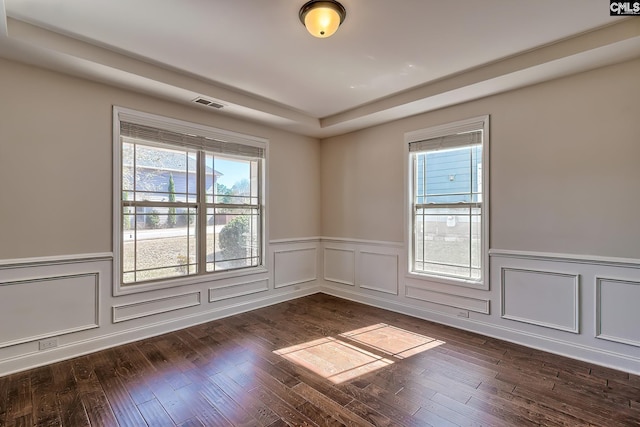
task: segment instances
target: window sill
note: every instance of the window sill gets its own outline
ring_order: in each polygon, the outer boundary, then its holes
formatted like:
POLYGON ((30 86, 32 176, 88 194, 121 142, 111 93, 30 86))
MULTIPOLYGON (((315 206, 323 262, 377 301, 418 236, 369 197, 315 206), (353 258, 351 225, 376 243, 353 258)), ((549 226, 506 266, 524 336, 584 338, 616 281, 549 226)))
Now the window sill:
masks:
POLYGON ((268 273, 266 266, 258 266, 245 269, 236 270, 232 271, 214 272, 201 275, 183 277, 158 281, 145 282, 137 284, 123 284, 118 281, 115 283, 113 295, 118 296, 141 293, 158 290, 199 284, 209 282, 213 282, 226 279, 268 273))

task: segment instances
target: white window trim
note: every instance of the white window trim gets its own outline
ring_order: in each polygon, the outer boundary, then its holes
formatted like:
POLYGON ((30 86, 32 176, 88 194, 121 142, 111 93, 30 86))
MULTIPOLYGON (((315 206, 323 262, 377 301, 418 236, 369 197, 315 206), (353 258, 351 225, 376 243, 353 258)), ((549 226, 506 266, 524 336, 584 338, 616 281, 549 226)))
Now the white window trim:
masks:
POLYGON ((405 276, 412 279, 484 290, 489 290, 489 260, 490 236, 489 232, 490 216, 490 187, 489 183, 490 165, 490 136, 489 115, 485 115, 422 129, 405 133, 404 140, 405 159, 404 163, 405 171, 405 238, 404 245, 406 264, 405 276), (483 195, 482 222, 482 263, 481 267, 482 277, 481 281, 475 281, 445 277, 412 271, 413 260, 411 251, 413 215, 412 205, 413 201, 412 168, 410 161, 409 143, 415 142, 476 129, 483 128, 482 173, 482 189, 483 195))
POLYGON ((170 288, 264 273, 268 273, 267 244, 269 240, 267 200, 268 196, 268 185, 266 181, 268 164, 269 148, 268 139, 216 128, 121 107, 113 106, 113 180, 112 185, 113 191, 112 198, 113 260, 112 279, 114 296, 124 295, 170 288), (261 244, 261 265, 254 267, 229 271, 213 272, 192 276, 163 279, 162 281, 124 285, 121 281, 121 244, 122 226, 120 205, 121 195, 121 156, 120 125, 121 121, 130 122, 181 133, 193 134, 227 142, 231 142, 261 147, 265 149, 265 165, 262 169, 261 183, 263 196, 261 225, 263 232, 261 244))

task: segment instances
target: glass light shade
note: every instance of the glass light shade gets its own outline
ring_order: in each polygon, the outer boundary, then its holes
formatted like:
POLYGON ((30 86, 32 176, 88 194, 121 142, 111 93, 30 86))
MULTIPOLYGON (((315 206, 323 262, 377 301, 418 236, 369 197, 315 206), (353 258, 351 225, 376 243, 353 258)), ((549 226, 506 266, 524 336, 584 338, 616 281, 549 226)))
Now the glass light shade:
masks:
POLYGON ((334 9, 327 7, 319 7, 308 12, 305 18, 305 25, 310 34, 319 38, 325 38, 334 34, 337 30, 340 24, 340 17, 334 9))
POLYGON ((343 21, 346 15, 346 11, 342 5, 335 1, 330 1, 312 0, 304 5, 300 12, 300 18, 303 23, 311 35, 320 38, 325 38, 334 34, 343 21))

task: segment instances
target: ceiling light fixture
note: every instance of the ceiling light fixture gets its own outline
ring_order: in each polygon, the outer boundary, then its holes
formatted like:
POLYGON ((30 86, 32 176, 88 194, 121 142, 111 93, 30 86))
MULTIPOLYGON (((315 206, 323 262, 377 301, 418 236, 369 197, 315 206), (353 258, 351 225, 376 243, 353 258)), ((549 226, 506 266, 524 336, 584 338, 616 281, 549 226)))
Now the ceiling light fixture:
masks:
POLYGON ((334 0, 325 1, 317 0, 311 0, 303 5, 299 12, 299 18, 310 34, 319 38, 325 38, 334 34, 345 19, 346 15, 346 11, 343 5, 334 0))

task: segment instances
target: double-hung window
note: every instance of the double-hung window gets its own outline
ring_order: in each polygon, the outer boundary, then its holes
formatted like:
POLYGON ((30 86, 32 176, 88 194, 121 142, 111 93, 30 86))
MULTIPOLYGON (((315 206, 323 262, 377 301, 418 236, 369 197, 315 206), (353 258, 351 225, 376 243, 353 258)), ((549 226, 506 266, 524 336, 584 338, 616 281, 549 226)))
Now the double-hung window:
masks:
POLYGON ((409 151, 410 179, 409 190, 410 207, 409 268, 411 273, 471 286, 486 287, 488 239, 488 116, 409 133, 406 137, 409 151))
POLYGON ((116 140, 114 146, 116 224, 114 244, 117 248, 116 270, 121 287, 144 283, 155 284, 171 282, 184 277, 205 275, 215 272, 245 270, 263 265, 264 206, 263 193, 263 175, 266 141, 258 138, 124 109, 114 108, 114 116, 116 140))

